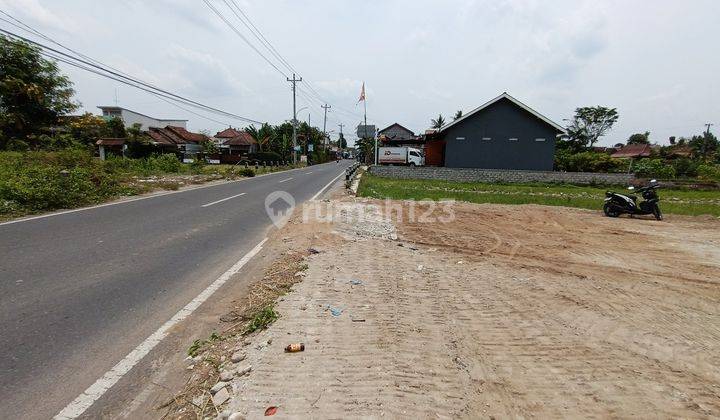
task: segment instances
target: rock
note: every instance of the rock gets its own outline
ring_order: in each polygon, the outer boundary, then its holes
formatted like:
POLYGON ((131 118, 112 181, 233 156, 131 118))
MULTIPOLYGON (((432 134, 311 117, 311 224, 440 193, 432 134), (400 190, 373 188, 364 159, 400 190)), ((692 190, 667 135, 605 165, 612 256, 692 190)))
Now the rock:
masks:
POLYGON ((248 374, 252 371, 252 366, 250 365, 243 365, 237 369, 237 376, 240 377, 244 376, 248 374))
POLYGON ((273 341, 272 338, 270 338, 267 340, 267 344, 270 345, 271 345, 273 341))
POLYGON ((188 370, 193 370, 195 366, 196 365, 192 364, 188 366, 187 369, 188 370))
POLYGON ((210 393, 214 395, 215 394, 226 387, 228 384, 227 382, 221 381, 217 383, 210 389, 210 393))
POLYGON ((221 405, 230 399, 230 395, 229 391, 225 388, 223 388, 215 394, 212 398, 212 401, 215 406, 219 406, 221 405))
POLYGON ((241 351, 238 351, 231 356, 231 361, 234 363, 238 363, 246 358, 246 353, 241 351))
POLYGON ((225 370, 220 373, 220 380, 224 382, 228 382, 232 380, 234 376, 233 372, 231 371, 225 370))
POLYGON ((241 413, 237 412, 230 415, 227 420, 244 420, 244 418, 241 413))

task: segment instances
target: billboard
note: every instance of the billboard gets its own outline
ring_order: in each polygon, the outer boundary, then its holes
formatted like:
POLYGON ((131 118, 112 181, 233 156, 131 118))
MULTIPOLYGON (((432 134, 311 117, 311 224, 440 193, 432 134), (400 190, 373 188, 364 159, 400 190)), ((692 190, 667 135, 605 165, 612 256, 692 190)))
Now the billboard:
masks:
POLYGON ((366 125, 360 124, 357 128, 357 136, 360 138, 374 138, 376 133, 376 126, 374 125, 366 125))

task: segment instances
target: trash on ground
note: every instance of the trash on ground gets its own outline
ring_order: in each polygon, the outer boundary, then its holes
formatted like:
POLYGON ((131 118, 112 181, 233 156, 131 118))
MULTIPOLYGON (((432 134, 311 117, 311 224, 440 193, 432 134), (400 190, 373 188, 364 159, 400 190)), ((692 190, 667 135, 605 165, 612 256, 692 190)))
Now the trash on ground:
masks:
POLYGON ((352 319, 352 322, 364 322, 367 320, 363 319, 352 319))
POLYGON ((350 283, 353 285, 361 285, 364 283, 360 280, 352 279, 354 280, 350 280, 350 283))
POLYGON ((298 352, 302 352, 306 349, 303 343, 294 343, 285 347, 285 352, 292 353, 298 352))
POLYGON ((265 411, 264 415, 267 416, 271 416, 277 413, 277 407, 273 406, 269 406, 265 411))
POLYGON ((343 311, 343 309, 339 308, 335 308, 328 305, 328 308, 333 316, 337 317, 341 315, 343 311))

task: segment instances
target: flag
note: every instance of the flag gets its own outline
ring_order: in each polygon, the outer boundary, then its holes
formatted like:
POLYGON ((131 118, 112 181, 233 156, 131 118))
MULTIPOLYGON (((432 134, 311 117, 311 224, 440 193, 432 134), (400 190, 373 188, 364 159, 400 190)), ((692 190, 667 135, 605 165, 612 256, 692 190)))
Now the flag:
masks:
POLYGON ((366 100, 365 86, 364 81, 362 87, 362 88, 359 100, 358 99, 358 103, 366 100))

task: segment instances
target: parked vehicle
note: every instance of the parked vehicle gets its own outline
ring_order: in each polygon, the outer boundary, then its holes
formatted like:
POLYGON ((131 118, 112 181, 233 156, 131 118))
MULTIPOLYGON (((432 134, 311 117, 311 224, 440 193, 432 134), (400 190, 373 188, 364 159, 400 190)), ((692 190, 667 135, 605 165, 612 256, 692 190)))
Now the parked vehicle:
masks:
POLYGON ((425 160, 421 150, 408 147, 380 147, 378 150, 378 163, 382 165, 398 165, 421 166, 425 165, 425 160))
MULTIPOLYGON (((658 220, 662 220, 663 216, 658 204, 659 200, 657 189, 660 187, 656 180, 652 179, 648 186, 636 190, 642 195, 643 201, 638 204, 636 195, 625 195, 612 192, 607 192, 605 202, 603 209, 606 216, 611 217, 618 217, 623 214, 636 215, 648 215, 652 214, 658 220)), ((636 188, 631 186, 628 189, 633 192, 636 188)))

